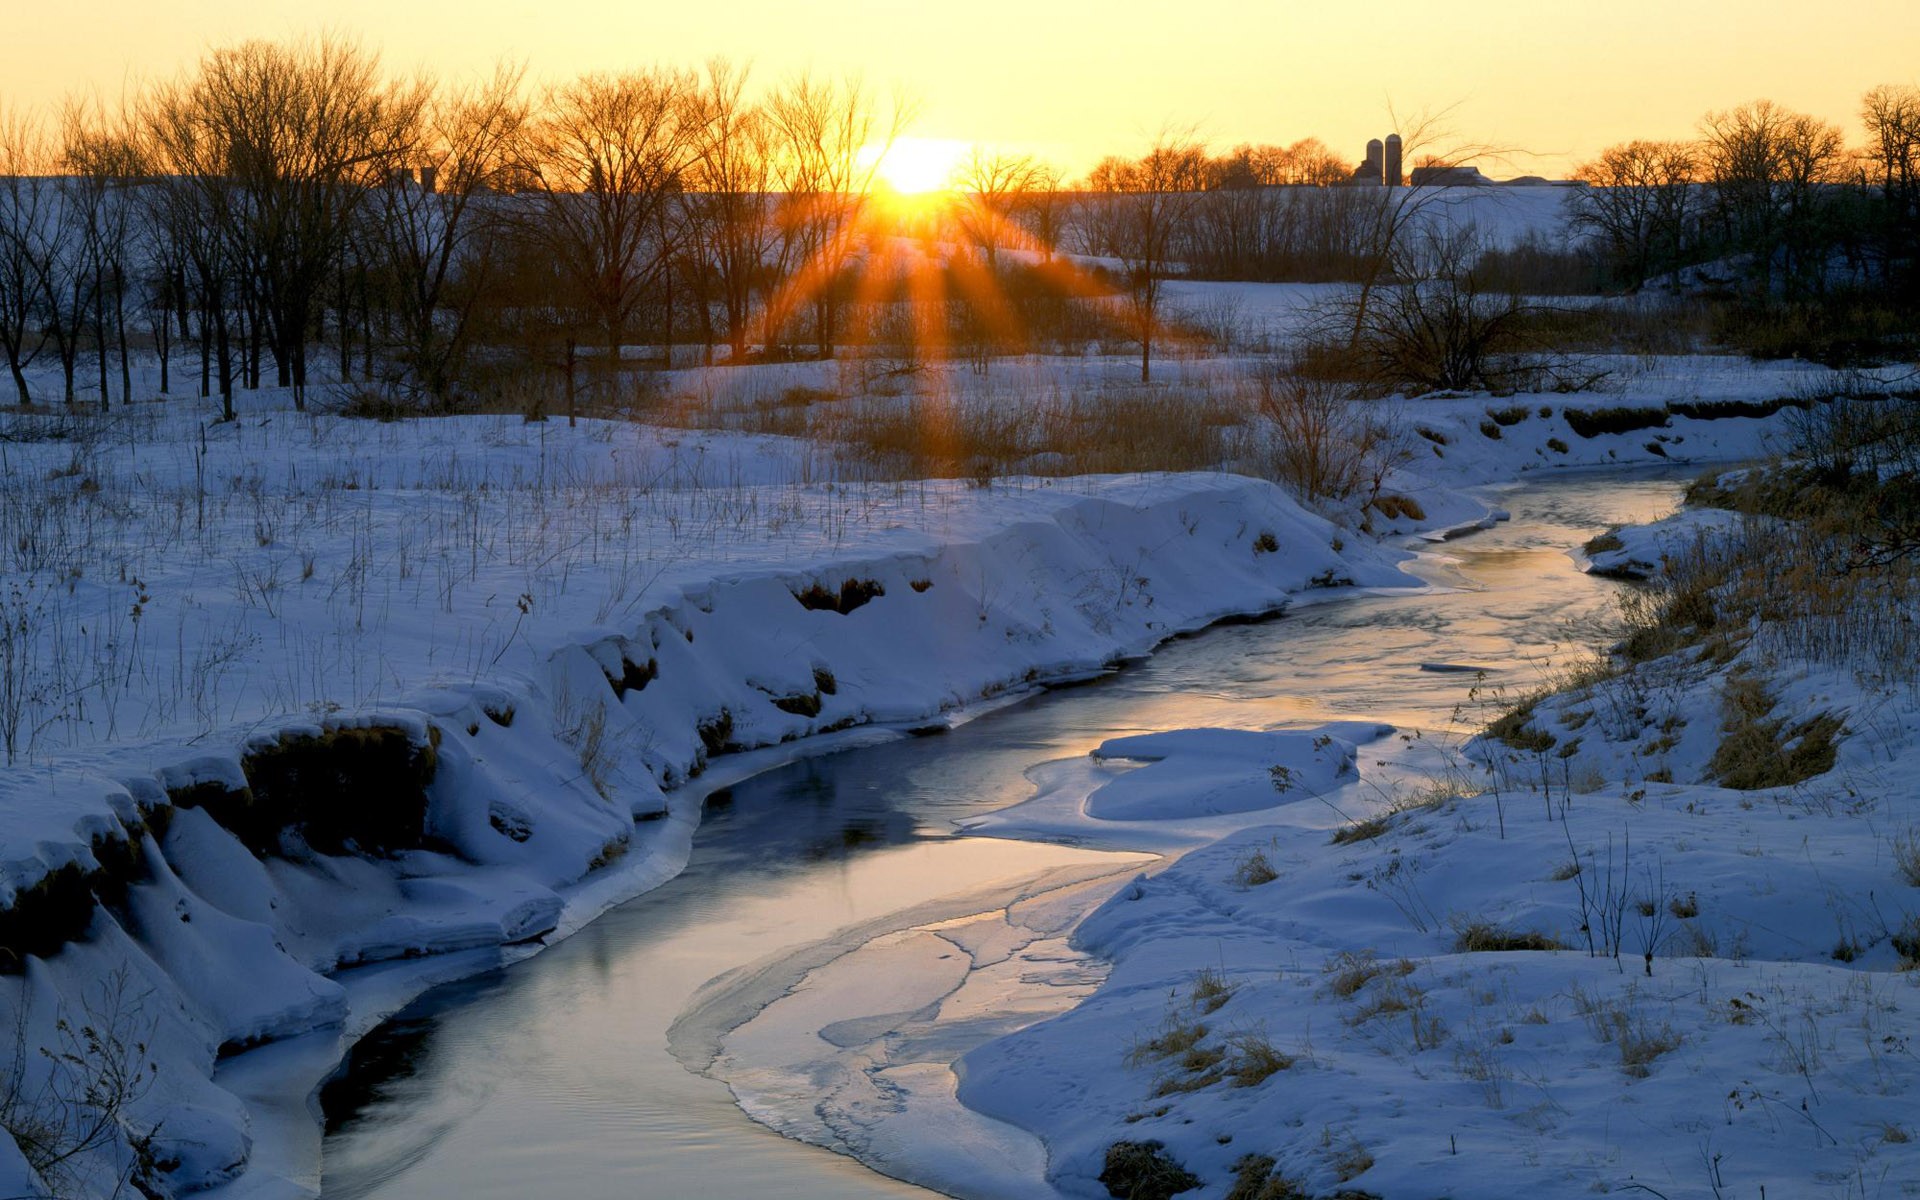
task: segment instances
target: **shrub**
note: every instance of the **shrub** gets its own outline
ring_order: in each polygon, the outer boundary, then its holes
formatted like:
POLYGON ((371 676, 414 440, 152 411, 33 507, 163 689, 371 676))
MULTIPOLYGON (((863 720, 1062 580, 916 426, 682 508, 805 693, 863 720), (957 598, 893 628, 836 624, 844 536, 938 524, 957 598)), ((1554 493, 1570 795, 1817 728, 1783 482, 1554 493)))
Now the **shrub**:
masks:
POLYGON ((1904 972, 1920 969, 1920 917, 1909 913, 1902 921, 1900 927, 1889 934, 1889 942, 1900 958, 1899 969, 1904 972))
POLYGON ((1225 1072, 1238 1088, 1256 1086, 1274 1074, 1291 1068, 1297 1060, 1275 1048, 1264 1033, 1251 1031, 1233 1035, 1229 1039, 1231 1056, 1225 1072))
POLYGON ((1894 835, 1892 842, 1893 861, 1902 880, 1910 886, 1920 887, 1920 825, 1894 835))
POLYGON ((1414 966, 1404 959, 1390 965, 1381 963, 1372 950, 1342 951, 1333 956, 1323 968, 1329 990, 1341 998, 1350 998, 1375 979, 1392 972, 1403 976, 1412 972, 1414 966))
POLYGON ((705 751, 709 756, 717 755, 735 748, 732 739, 734 724, 732 713, 723 707, 717 715, 700 720, 695 727, 705 751))
POLYGON ((822 699, 818 692, 801 693, 785 696, 770 697, 771 703, 777 708, 784 712, 810 719, 818 716, 822 708, 822 699))
POLYGON ((1182 1166, 1167 1153, 1163 1143, 1158 1141, 1120 1141, 1108 1147, 1099 1180, 1116 1200, 1167 1200, 1174 1195, 1200 1187, 1202 1181, 1182 1166))
POLYGON ((1228 1002, 1237 989, 1237 985, 1229 984, 1222 971, 1207 966, 1198 972, 1190 988, 1189 995, 1191 1006, 1205 1014, 1212 1014, 1228 1002))
POLYGON ((1330 842, 1335 845, 1342 845, 1375 839, 1385 834, 1390 826, 1389 814, 1382 814, 1366 819, 1353 821, 1336 829, 1333 833, 1330 842))
POLYGON ((1706 767, 1707 774, 1723 786, 1738 790, 1752 790, 1796 784, 1831 770, 1837 756, 1835 741, 1845 723, 1829 712, 1818 712, 1804 721, 1790 724, 1784 719, 1767 719, 1777 703, 1763 685, 1749 676, 1735 675, 1725 683, 1722 700, 1722 739, 1706 767))
POLYGON ((1532 728, 1530 724, 1534 714, 1537 701, 1530 699, 1521 703, 1489 724, 1487 735, 1516 750, 1541 754, 1557 745, 1557 739, 1549 732, 1532 728))
POLYGON ((1417 521, 1426 519, 1424 507, 1411 497, 1399 494, 1383 492, 1372 501, 1371 505, 1390 521, 1404 517, 1417 521))
POLYGON ((1309 1194, 1300 1184, 1277 1172, 1277 1160, 1265 1155, 1246 1155, 1234 1163, 1235 1181, 1224 1200, 1309 1200, 1309 1194))
POLYGON ((1135 1045, 1126 1056, 1127 1065, 1135 1066, 1188 1053, 1196 1047, 1209 1031, 1204 1024, 1184 1021, 1170 1014, 1159 1033, 1135 1045))
POLYGON ((1470 953, 1520 951, 1553 951, 1566 948, 1557 938, 1532 930, 1518 931, 1510 930, 1485 922, 1473 922, 1462 925, 1457 931, 1454 946, 1455 952, 1470 953))
POLYGON ((157 1126, 140 1133, 142 1102, 154 1085, 157 1068, 148 1050, 159 1019, 149 1008, 151 992, 134 990, 130 970, 123 965, 97 981, 84 994, 78 1014, 62 1002, 55 1012, 53 1045, 39 1047, 42 1068, 30 1073, 26 1009, 17 1014, 9 1064, 0 1076, 0 1125, 50 1196, 109 1194, 164 1195, 153 1143, 157 1126))
POLYGON ((1575 986, 1572 993, 1576 1009, 1600 1042, 1613 1044, 1618 1050, 1623 1071, 1631 1077, 1643 1078, 1651 1073, 1651 1064, 1661 1056, 1677 1048, 1684 1039, 1666 1023, 1656 1025, 1639 1010, 1637 993, 1630 987, 1621 999, 1599 999, 1575 986))
POLYGON ((1218 1068, 1228 1052, 1220 1047, 1195 1046, 1179 1056, 1174 1065, 1174 1071, 1157 1079, 1151 1095, 1157 1098, 1200 1091, 1221 1081, 1225 1073, 1218 1068))
POLYGON ((1696 420, 1712 420, 1732 418, 1747 418, 1758 419, 1771 416, 1786 408, 1807 408, 1810 402, 1803 398, 1778 398, 1765 401, 1737 400, 1688 401, 1684 400, 1668 401, 1667 408, 1673 415, 1696 420))
POLYGON ((1273 881, 1278 878, 1278 873, 1262 850, 1254 849, 1242 857, 1236 864, 1232 879, 1235 883, 1243 887, 1259 886, 1273 881))
POLYGON ((794 385, 784 388, 777 401, 778 406, 788 408, 799 407, 803 408, 813 404, 838 399, 837 394, 829 390, 803 385, 794 385))
POLYGON ((1376 496, 1387 474, 1411 459, 1411 448, 1401 431, 1361 405, 1351 387, 1294 374, 1267 372, 1257 377, 1259 411, 1272 429, 1263 470, 1301 498, 1339 501, 1376 496))
POLYGON ((1375 1159, 1367 1149, 1355 1139, 1349 1137, 1339 1145, 1333 1145, 1330 1133, 1323 1137, 1323 1143, 1329 1146, 1327 1161, 1339 1181, 1347 1182, 1366 1172, 1374 1165, 1375 1159))
POLYGON ((617 697, 623 697, 627 692, 643 690, 658 674, 657 660, 651 657, 642 665, 622 656, 622 673, 617 679, 609 675, 609 682, 617 697))

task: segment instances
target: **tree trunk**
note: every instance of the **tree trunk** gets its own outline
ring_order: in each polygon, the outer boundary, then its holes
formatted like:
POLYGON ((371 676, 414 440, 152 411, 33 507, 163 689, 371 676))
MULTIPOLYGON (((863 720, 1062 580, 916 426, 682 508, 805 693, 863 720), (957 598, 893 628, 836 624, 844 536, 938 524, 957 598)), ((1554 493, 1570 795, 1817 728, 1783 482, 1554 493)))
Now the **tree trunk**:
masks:
POLYGON ((576 384, 575 379, 576 345, 574 338, 570 333, 566 340, 565 363, 567 413, 569 428, 576 427, 576 384))
POLYGON ((122 269, 117 263, 114 270, 114 315, 122 391, 121 397, 123 407, 129 404, 131 399, 131 376, 126 331, 125 298, 125 277, 122 269))
POLYGON ((219 385, 224 421, 232 422, 236 416, 233 406, 234 367, 231 340, 227 326, 226 313, 217 309, 215 325, 215 338, 218 366, 219 385))
POLYGON ((109 349, 106 327, 104 280, 96 280, 101 286, 97 288, 95 306, 96 362, 101 412, 110 412, 110 399, 108 373, 109 349))

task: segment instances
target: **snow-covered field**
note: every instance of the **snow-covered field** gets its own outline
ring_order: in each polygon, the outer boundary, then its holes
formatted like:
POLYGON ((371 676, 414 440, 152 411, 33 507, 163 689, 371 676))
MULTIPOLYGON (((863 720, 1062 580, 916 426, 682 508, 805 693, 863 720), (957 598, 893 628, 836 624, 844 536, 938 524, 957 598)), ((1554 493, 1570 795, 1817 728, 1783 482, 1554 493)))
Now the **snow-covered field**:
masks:
MULTIPOLYGON (((59 414, 10 418, 0 448, 0 718, 10 762, 0 781, 0 885, 26 969, 0 978, 0 1003, 22 1016, 15 1051, 68 1046, 84 1024, 107 1042, 76 1055, 157 1064, 102 1142, 38 1183, 0 1138, 0 1194, 107 1193, 130 1161, 120 1132, 147 1139, 159 1190, 182 1192, 239 1176, 247 1195, 302 1194, 316 1185, 318 1136, 294 1099, 248 1088, 256 1044, 298 1045, 309 1086, 357 1035, 433 981, 508 961, 679 870, 699 807, 675 789, 718 753, 872 725, 934 723, 961 706, 1091 672, 1224 616, 1270 610, 1313 588, 1414 584, 1353 511, 1312 512, 1271 482, 1211 473, 894 483, 850 482, 805 442, 597 421, 533 424, 491 415, 381 424, 296 412, 268 396, 222 425, 200 401, 136 405, 100 422, 59 414)), ((1753 879, 1749 838, 1649 795, 1605 804, 1556 781, 1551 822, 1515 796, 1504 839, 1492 836, 1483 799, 1450 801, 1365 844, 1326 850, 1327 794, 1356 809, 1430 763, 1407 747, 1378 775, 1372 733, 1340 729, 1327 737, 1227 735, 1112 748, 1116 757, 1168 753, 1092 802, 1086 820, 1149 816, 1168 806, 1270 825, 1260 805, 1299 794, 1297 829, 1243 834, 1189 856, 1095 916, 1081 940, 1117 962, 1109 985, 1070 1018, 968 1059, 966 1101, 1042 1131, 1060 1181, 1091 1180, 1116 1127, 1163 1141, 1212 1183, 1238 1153, 1288 1154, 1323 1125, 1371 1138, 1382 1186, 1423 1176, 1367 1123, 1394 1109, 1382 1063, 1439 1080, 1431 1048, 1394 1046, 1381 1023, 1335 1021, 1318 971, 1337 948, 1419 959, 1377 986, 1479 1005, 1446 1021, 1514 1024, 1570 985, 1535 979, 1533 961, 1576 974, 1584 994, 1684 1032, 1649 1084, 1707 1040, 1678 1012, 1679 960, 1629 997, 1610 957, 1508 955, 1516 983, 1476 982, 1445 950, 1455 912, 1566 931, 1564 885, 1535 882, 1543 838, 1590 849, 1631 815, 1665 813, 1670 823, 1634 831, 1633 887, 1654 861, 1701 902, 1753 879), (1333 1080, 1364 1059, 1364 1103, 1265 1141, 1178 1107, 1142 1119, 1157 1071, 1123 1063, 1205 964, 1235 986, 1213 1038, 1268 1022, 1274 1044, 1333 1080), (1289 883, 1240 888, 1215 877, 1257 845, 1289 883), (1206 759, 1204 793, 1180 763, 1206 759)), ((1419 453, 1389 483, 1415 505, 1371 520, 1372 533, 1454 530, 1492 519, 1470 488, 1543 467, 1751 457, 1783 418, 1657 412, 1623 432, 1594 431, 1587 410, 1793 394, 1801 371, 1746 371, 1701 359, 1602 396, 1432 400, 1389 407, 1419 453)), ((21 1052, 11 1094, 59 1106, 78 1076, 60 1061, 21 1052)), ((1779 950, 1782 972, 1753 985, 1802 991, 1866 976, 1779 950)), ((1182 1105, 1308 1104, 1305 1094, 1219 1087, 1169 1093, 1182 1105)), ((1597 1064, 1558 1113, 1641 1095, 1597 1064)), ((1054 369, 1033 360, 1003 368, 1010 405, 1054 369)), ((1749 962, 1778 947, 1771 919, 1742 943, 1749 962)), ((1579 1025, 1555 1010, 1539 1040, 1560 1046, 1579 1025)), ((1730 983, 1689 980, 1709 1016, 1730 983)), ((1534 1180, 1566 1179, 1568 1162, 1543 1152, 1534 1180)), ((1759 1091, 1744 1111, 1799 1120, 1759 1091)), ((1506 1129, 1507 1109, 1491 1107, 1473 1128, 1506 1129)), ((1851 1050, 1827 1052, 1833 1068, 1864 1069, 1851 1050)), ((1865 1065, 1903 1079, 1889 1049, 1865 1065)), ((725 373, 670 384, 709 391, 725 373)))

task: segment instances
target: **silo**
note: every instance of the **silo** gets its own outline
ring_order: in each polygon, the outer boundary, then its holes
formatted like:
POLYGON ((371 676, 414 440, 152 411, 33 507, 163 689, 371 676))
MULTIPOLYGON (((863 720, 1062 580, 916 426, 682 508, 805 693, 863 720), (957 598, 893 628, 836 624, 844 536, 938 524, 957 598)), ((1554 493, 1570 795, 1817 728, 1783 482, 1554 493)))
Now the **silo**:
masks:
POLYGON ((1394 132, 1386 138, 1384 150, 1384 182, 1386 186, 1393 187, 1400 186, 1404 178, 1402 171, 1403 146, 1401 136, 1394 132))
POLYGON ((1378 139, 1370 139, 1366 146, 1366 157, 1364 165, 1365 181, 1377 184, 1383 180, 1383 143, 1378 139))

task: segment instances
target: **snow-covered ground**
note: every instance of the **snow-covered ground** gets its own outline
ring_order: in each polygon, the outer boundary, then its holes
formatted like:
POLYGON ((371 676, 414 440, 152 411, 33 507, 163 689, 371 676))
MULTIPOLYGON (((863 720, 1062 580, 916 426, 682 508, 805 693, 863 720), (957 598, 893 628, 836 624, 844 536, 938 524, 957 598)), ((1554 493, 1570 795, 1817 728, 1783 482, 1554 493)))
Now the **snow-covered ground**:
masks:
MULTIPOLYGON (((1091 672, 1223 616, 1269 610, 1319 587, 1408 587, 1399 552, 1306 508, 1273 483, 1220 473, 858 484, 826 469, 817 445, 590 420, 577 427, 487 416, 376 424, 295 411, 268 396, 221 424, 202 401, 135 405, 103 421, 18 416, 0 443, 0 604, 6 609, 0 714, 12 761, 0 780, 0 897, 29 928, 8 944, 30 950, 23 973, 0 977, 0 1002, 23 1017, 16 1051, 62 1044, 83 1022, 158 1070, 120 1117, 161 1166, 155 1186, 177 1192, 240 1176, 247 1195, 301 1194, 316 1184, 317 1131, 275 1086, 324 1073, 348 1041, 434 981, 504 962, 679 870, 699 807, 675 790, 717 753, 871 725, 932 723, 959 706, 1091 672), (244 1048, 277 1042, 303 1061, 281 1076, 244 1048)), ((1469 528, 1492 515, 1464 489, 1545 467, 1752 456, 1782 418, 1670 412, 1673 401, 1789 394, 1796 371, 1769 376, 1703 364, 1614 395, 1433 400, 1383 407, 1415 454, 1388 482, 1414 505, 1371 517, 1373 531, 1469 528), (1595 431, 1582 412, 1651 405, 1623 432, 1595 431)), ((1179 803, 1238 820, 1263 781, 1245 763, 1279 754, 1302 795, 1367 784, 1370 731, 1338 730, 1322 745, 1199 747, 1220 777, 1204 798, 1173 801, 1191 739, 1128 753, 1168 753, 1095 804, 1091 821, 1179 803)), ((54 1096, 75 1077, 55 1060, 20 1052, 15 1096, 54 1096)), ((72 1159, 71 1190, 106 1192, 124 1164, 107 1150, 72 1159)), ((1092 944, 1119 957, 1114 980, 1083 1012, 1102 1012, 1142 969, 1118 937, 1092 944)), ((1105 368, 1029 361, 996 368, 1016 404, 1023 381, 1105 368)), ((679 377, 668 387, 767 386, 744 371, 679 377)), ((1050 1131, 1055 1173, 1075 1179, 1087 1164, 1050 1131)), ((0 1193, 33 1192, 20 1163, 0 1156, 0 1193)), ((984 1051, 964 1098, 997 1095, 984 1051)), ((1222 850, 1198 853, 1149 884, 1176 880, 1222 850)))
MULTIPOLYGON (((1920 871, 1913 867, 1920 794, 1913 788, 1920 714, 1910 690, 1807 664, 1789 648, 1755 642, 1738 654, 1687 652, 1569 679, 1505 733, 1463 745, 1400 733, 1358 744, 1355 775, 1323 780, 1308 799, 1286 802, 1118 893, 1076 929, 1074 947, 1114 964, 1105 985, 1070 1013, 974 1050, 959 1063, 962 1102, 1045 1140, 1052 1182, 1068 1196, 1530 1196, 1625 1192, 1673 1197, 1913 1195, 1920 1187, 1913 1118, 1920 1011, 1911 968, 1920 960, 1920 871), (1749 762, 1728 757, 1757 721, 1785 757, 1835 741, 1833 765, 1795 783, 1725 787, 1749 762)), ((1087 776, 1079 793, 997 815, 989 830, 1003 837, 1097 827, 1115 795, 1177 823, 1219 807, 1219 795, 1258 792, 1264 763, 1308 780, 1339 739, 1307 756, 1276 746, 1247 758, 1235 786, 1223 733, 1200 731, 1108 745, 1101 753, 1148 760, 1131 774, 1087 776), (1208 769, 1180 778, 1162 770, 1182 752, 1205 752, 1208 769)), ((1594 558, 1659 565, 1660 551, 1724 533, 1726 516, 1688 512, 1652 528, 1623 530, 1594 558)))

